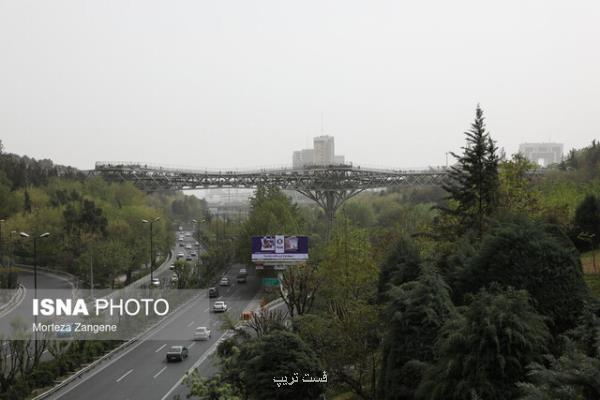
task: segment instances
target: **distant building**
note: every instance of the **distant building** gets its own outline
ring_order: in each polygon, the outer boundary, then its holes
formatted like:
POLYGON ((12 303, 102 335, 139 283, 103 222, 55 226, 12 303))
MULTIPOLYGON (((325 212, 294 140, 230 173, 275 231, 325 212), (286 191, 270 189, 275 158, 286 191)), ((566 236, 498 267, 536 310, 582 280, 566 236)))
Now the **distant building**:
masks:
POLYGON ((294 151, 293 156, 293 168, 301 168, 305 166, 314 164, 314 149, 302 149, 304 150, 294 151))
POLYGON ((321 165, 344 164, 345 159, 343 155, 335 155, 335 151, 334 136, 323 135, 314 138, 313 143, 313 149, 305 149, 293 152, 293 161, 292 163, 294 168, 301 168, 308 165, 321 165))
POLYGON ((314 147, 314 164, 319 165, 330 165, 334 163, 334 158, 335 154, 334 147, 334 139, 332 136, 324 135, 322 136, 314 137, 313 145, 314 147))
POLYGON ((524 143, 519 146, 519 152, 525 156, 530 162, 537 164, 543 167, 546 167, 552 164, 558 163, 563 160, 563 151, 564 145, 561 143, 524 143))

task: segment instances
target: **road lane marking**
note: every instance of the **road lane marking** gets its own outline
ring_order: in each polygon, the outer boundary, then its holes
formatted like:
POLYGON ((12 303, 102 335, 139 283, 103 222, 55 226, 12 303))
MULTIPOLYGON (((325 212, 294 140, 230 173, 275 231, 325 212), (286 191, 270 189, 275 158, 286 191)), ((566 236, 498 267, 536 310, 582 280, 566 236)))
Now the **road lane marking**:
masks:
POLYGON ((155 349, 155 353, 156 353, 163 349, 166 345, 167 344, 164 344, 161 346, 156 350, 155 349))
POLYGON ((209 307, 205 309, 204 312, 208 312, 210 308, 209 307))
POLYGON ((166 366, 164 367, 152 377, 155 379, 167 368, 166 366))
POLYGON ((131 369, 115 381, 118 383, 119 382, 132 372, 133 372, 133 369, 131 369))
POLYGON ((194 321, 191 321, 187 326, 187 327, 191 327, 194 323, 194 321))
POLYGON ((188 347, 188 349, 190 349, 194 346, 196 342, 192 342, 188 347))

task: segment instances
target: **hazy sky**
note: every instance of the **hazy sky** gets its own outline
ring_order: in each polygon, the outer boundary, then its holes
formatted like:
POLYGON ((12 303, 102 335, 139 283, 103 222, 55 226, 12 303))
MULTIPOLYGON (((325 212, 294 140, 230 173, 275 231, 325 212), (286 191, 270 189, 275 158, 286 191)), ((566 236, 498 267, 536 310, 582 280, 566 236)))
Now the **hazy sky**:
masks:
POLYGON ((336 151, 357 164, 404 167, 445 164, 445 152, 460 148, 478 102, 482 104, 492 136, 509 153, 516 151, 520 142, 553 141, 565 143, 566 149, 583 146, 600 136, 600 0, 420 1, 295 1, 271 0, 112 1, 0 0, 0 138, 8 151, 88 169, 98 160, 125 160, 205 167, 238 167, 290 164, 292 151, 312 144, 312 137, 321 134, 321 112, 324 116, 325 133, 336 137, 336 151))

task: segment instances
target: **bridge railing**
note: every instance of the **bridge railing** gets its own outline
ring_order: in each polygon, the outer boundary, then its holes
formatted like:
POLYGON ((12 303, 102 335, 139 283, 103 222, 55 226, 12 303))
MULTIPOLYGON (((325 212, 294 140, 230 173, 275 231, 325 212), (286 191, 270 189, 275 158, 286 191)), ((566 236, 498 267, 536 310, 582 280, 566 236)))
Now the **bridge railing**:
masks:
POLYGON ((395 168, 367 165, 369 164, 355 165, 351 163, 328 166, 322 165, 307 165, 306 167, 296 168, 290 165, 274 165, 258 167, 240 168, 201 168, 195 167, 158 164, 126 161, 99 161, 95 163, 96 170, 117 169, 123 168, 147 170, 150 171, 161 171, 177 173, 206 174, 216 174, 220 175, 235 174, 254 174, 296 172, 300 173, 308 169, 333 167, 342 168, 350 168, 354 170, 358 170, 377 173, 405 174, 443 173, 447 171, 447 167, 439 167, 395 168))

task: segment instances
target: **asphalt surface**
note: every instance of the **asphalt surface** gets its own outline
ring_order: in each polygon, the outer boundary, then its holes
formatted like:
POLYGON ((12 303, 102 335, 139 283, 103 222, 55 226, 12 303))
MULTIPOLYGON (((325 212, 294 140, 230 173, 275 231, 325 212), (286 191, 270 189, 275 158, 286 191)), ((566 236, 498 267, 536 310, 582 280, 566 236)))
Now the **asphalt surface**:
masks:
MULTIPOLYGON (((31 306, 34 295, 34 274, 33 270, 23 268, 18 271, 18 282, 25 287, 25 295, 22 301, 10 312, 0 318, 0 334, 7 336, 11 329, 11 322, 16 319, 23 321, 28 321, 32 320, 31 313, 31 306)), ((37 274, 38 297, 42 297, 46 290, 74 290, 72 282, 63 276, 42 271, 38 269, 37 274)))
MULTIPOLYGON (((194 367, 198 367, 201 373, 209 375, 214 371, 210 355, 216 347, 218 341, 225 333, 220 329, 221 321, 220 315, 211 311, 213 301, 224 300, 228 306, 228 314, 237 320, 245 309, 257 308, 260 283, 253 268, 248 270, 249 275, 247 283, 237 284, 235 277, 240 266, 233 266, 226 275, 230 278, 231 286, 219 287, 220 297, 208 300, 205 289, 200 292, 200 296, 176 312, 142 339, 85 375, 80 379, 68 385, 50 397, 52 399, 108 399, 112 400, 125 399, 158 399, 163 400, 170 399, 179 394, 183 400, 187 394, 187 388, 180 383, 187 371, 194 367), (189 349, 189 357, 181 362, 166 363, 166 352, 172 345, 183 345, 189 349), (211 338, 207 341, 193 341, 193 332, 197 326, 207 326, 211 331, 211 338), (171 336, 184 337, 188 336, 189 340, 156 340, 171 336)), ((178 247, 176 253, 184 248, 178 247)))

